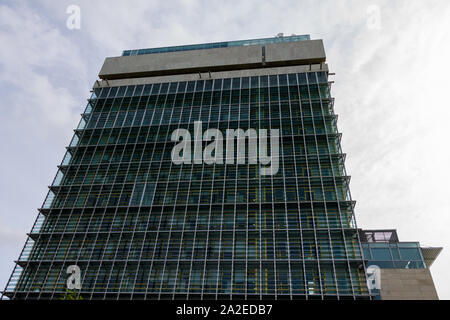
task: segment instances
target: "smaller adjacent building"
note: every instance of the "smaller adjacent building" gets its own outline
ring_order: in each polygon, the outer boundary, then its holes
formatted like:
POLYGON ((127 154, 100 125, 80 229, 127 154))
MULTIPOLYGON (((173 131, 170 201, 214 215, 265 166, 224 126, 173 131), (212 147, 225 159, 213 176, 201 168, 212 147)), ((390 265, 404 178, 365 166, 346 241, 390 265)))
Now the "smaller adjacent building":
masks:
POLYGON ((437 300, 438 297, 431 274, 429 269, 441 251, 443 247, 422 247, 419 242, 400 242, 396 230, 392 229, 386 230, 359 230, 361 242, 368 272, 369 280, 369 286, 375 299, 390 300, 437 300))

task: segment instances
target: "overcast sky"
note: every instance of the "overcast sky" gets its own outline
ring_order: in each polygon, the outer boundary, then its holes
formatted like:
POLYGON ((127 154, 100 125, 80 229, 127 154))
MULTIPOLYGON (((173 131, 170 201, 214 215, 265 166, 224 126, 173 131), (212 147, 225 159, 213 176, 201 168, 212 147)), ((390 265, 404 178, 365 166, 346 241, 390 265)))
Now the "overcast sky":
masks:
POLYGON ((24 243, 45 196, 79 119, 105 57, 121 55, 121 50, 174 45, 268 37, 281 33, 310 34, 312 39, 323 39, 330 70, 335 73, 332 94, 336 98, 335 111, 339 115, 338 128, 343 133, 342 146, 347 156, 347 172, 352 176, 351 189, 353 199, 357 201, 356 214, 358 226, 364 228, 396 228, 402 241, 418 241, 425 246, 445 246, 444 250, 431 269, 440 299, 450 299, 450 277, 447 271, 450 260, 450 189, 446 185, 450 180, 449 123, 450 119, 449 86, 448 82, 450 49, 450 0, 324 1, 230 1, 168 1, 74 1, 38 1, 2 0, 0 5, 0 158, 0 286, 2 291, 24 243), (69 5, 79 5, 81 16, 80 29, 69 29, 67 9, 69 5))

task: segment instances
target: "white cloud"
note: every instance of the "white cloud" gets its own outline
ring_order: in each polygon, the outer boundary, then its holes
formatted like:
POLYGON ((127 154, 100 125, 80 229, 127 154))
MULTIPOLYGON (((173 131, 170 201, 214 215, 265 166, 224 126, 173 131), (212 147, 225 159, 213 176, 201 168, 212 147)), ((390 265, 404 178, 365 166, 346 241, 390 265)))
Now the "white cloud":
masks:
MULTIPOLYGON (((4 44, 0 53, 0 64, 2 71, 0 75, 0 82, 3 88, 8 87, 8 92, 4 91, 5 99, 9 104, 2 104, 2 110, 16 121, 21 123, 21 127, 26 126, 38 135, 48 135, 52 129, 58 128, 59 130, 73 124, 76 115, 80 113, 81 102, 75 99, 68 85, 86 77, 86 69, 79 55, 79 48, 52 26, 42 17, 32 10, 24 6, 10 7, 4 5, 0 6, 0 42, 4 44)), ((8 127, 9 131, 15 128, 8 127)))

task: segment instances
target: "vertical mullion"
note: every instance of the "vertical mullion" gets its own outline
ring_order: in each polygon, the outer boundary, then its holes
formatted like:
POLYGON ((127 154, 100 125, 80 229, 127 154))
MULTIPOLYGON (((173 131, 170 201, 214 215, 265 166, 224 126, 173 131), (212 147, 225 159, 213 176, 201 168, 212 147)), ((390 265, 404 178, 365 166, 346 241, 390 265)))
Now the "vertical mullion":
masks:
MULTIPOLYGON (((180 247, 178 251, 177 268, 176 266, 175 272, 174 291, 172 297, 173 300, 177 292, 178 279, 179 273, 179 268, 182 252, 184 241, 184 233, 186 217, 186 208, 185 213, 183 217, 183 224, 180 235, 180 247)), ((177 190, 174 205, 174 214, 178 205, 178 199, 180 184, 182 178, 182 174, 184 169, 184 162, 179 167, 179 173, 177 183, 177 190)), ((182 105, 180 109, 180 116, 178 122, 178 127, 180 126, 183 120, 182 115, 185 108, 185 103, 186 95, 188 87, 188 83, 186 83, 186 86, 182 105)), ((186 203, 183 205, 186 207, 186 203)))
MULTIPOLYGON (((284 192, 284 209, 285 213, 286 233, 286 246, 287 254, 288 276, 287 274, 289 289, 289 296, 292 301, 292 281, 291 279, 292 275, 291 268, 290 245, 291 245, 290 240, 289 232, 290 230, 288 218, 287 192, 286 185, 286 179, 285 170, 286 160, 284 152, 284 145, 283 141, 284 137, 283 132, 283 117, 281 105, 281 90, 280 92, 281 83, 278 78, 278 85, 279 103, 278 101, 279 110, 280 136, 279 138, 281 143, 280 144, 279 166, 279 170, 282 169, 282 176, 284 192)), ((287 92, 287 99, 289 99, 289 92, 287 92)), ((288 82, 287 75, 282 75, 286 77, 286 81, 288 82)), ((272 150, 271 153, 272 156, 272 150)))
MULTIPOLYGON (((161 233, 165 231, 161 229, 161 224, 162 218, 164 211, 164 203, 165 199, 164 197, 162 202, 160 212, 158 224, 157 231, 155 231, 155 241, 153 246, 153 250, 150 268, 149 271, 149 277, 147 283, 147 289, 145 295, 145 299, 148 293, 148 285, 149 285, 156 257, 155 256, 156 248, 161 237, 161 233)), ((164 145, 161 152, 161 158, 159 161, 159 166, 158 175, 155 181, 154 195, 156 193, 157 189, 160 182, 159 178, 163 161, 165 148, 167 141, 168 130, 166 133, 166 138, 164 141, 164 145)), ((155 141, 152 156, 152 160, 149 167, 149 172, 151 172, 155 152, 157 151, 158 141, 155 141)), ((158 130, 156 134, 156 138, 159 139, 160 132, 162 120, 163 114, 164 116, 164 111, 161 111, 161 118, 157 124, 158 130)), ((168 88, 164 98, 164 102, 162 110, 165 110, 165 103, 167 99, 169 92, 170 85, 168 83, 168 88)), ((161 278, 161 282, 158 292, 152 292, 153 295, 158 294, 158 298, 160 296, 160 292, 164 275, 162 273, 161 278)), ((162 84, 159 89, 159 93, 157 101, 159 103, 161 92, 162 84)), ((153 126, 153 120, 155 117, 157 104, 155 104, 155 110, 153 114, 152 124, 153 126)), ((152 202, 152 209, 150 213, 148 222, 150 221, 150 217, 153 213, 153 200, 152 202)), ((168 181, 165 183, 168 184, 168 181)))
MULTIPOLYGON (((330 222, 329 221, 329 212, 327 204, 325 190, 323 186, 323 176, 320 158, 319 156, 318 167, 321 181, 324 194, 324 202, 325 216, 327 224, 327 228, 328 240, 330 246, 331 260, 331 264, 333 272, 334 281, 336 288, 336 292, 338 300, 340 297, 339 292, 339 288, 337 279, 336 264, 336 260, 334 254, 333 245, 330 222)), ((329 134, 327 130, 323 105, 323 100, 320 94, 320 88, 318 79, 316 73, 314 73, 318 87, 319 93, 319 100, 321 112, 320 116, 323 124, 325 132, 324 132, 327 143, 328 158, 330 162, 330 166, 332 171, 332 178, 336 194, 337 204, 338 207, 339 208, 339 202, 335 180, 335 175, 332 167, 333 167, 331 156, 331 151, 329 145, 329 134)), ((313 126, 315 126, 315 115, 312 119, 313 126)), ((339 215, 340 215, 340 210, 338 208, 339 215)), ((341 226, 342 229, 342 223, 341 226)), ((344 240, 345 243, 345 237, 344 240)))
MULTIPOLYGON (((207 272, 210 273, 212 269, 207 268, 208 253, 209 241, 209 237, 211 230, 211 219, 213 204, 212 205, 213 193, 213 188, 214 184, 212 180, 210 190, 211 193, 209 199, 208 219, 206 232, 205 249, 204 263, 203 274, 201 298, 203 298, 206 280, 206 276, 207 272)), ((213 110, 214 90, 214 83, 212 83, 211 96, 208 108, 209 108, 208 119, 208 130, 211 125, 211 114, 213 110)), ((204 175, 204 167, 208 164, 203 163, 202 177, 202 181, 205 180, 204 175)), ((218 137, 215 138, 216 147, 215 152, 217 152, 217 146, 218 148, 217 141, 218 137)), ((204 188, 201 188, 200 195, 200 203, 201 201, 201 192, 204 188)), ((214 162, 213 167, 217 164, 214 162)), ((210 294, 210 292, 207 293, 210 294)))
MULTIPOLYGON (((135 238, 137 225, 139 222, 139 215, 142 211, 141 206, 142 200, 147 190, 147 186, 144 182, 141 198, 139 202, 138 208, 136 211, 136 219, 134 227, 134 230, 127 230, 126 232, 132 234, 129 240, 130 246, 125 262, 124 271, 120 285, 121 286, 127 270, 129 263, 129 259, 130 253, 133 249, 133 242, 135 238)), ((147 144, 147 138, 146 141, 140 143, 143 145, 142 152, 139 163, 137 167, 136 176, 134 180, 134 189, 138 183, 137 178, 141 169, 145 153, 145 147, 147 144)), ((138 125, 139 129, 136 139, 135 146, 140 142, 138 141, 141 131, 145 132, 143 124, 146 108, 144 110, 141 121, 138 125)), ((140 259, 136 262, 136 274, 133 282, 133 286, 132 291, 130 295, 130 299, 132 298, 135 290, 135 283, 140 267, 140 259)), ((139 111, 139 106, 144 99, 144 86, 140 95, 138 104, 135 115, 133 121, 133 125, 139 111)), ((119 247, 124 232, 124 228, 121 228, 117 248, 119 247)), ((128 206, 124 219, 126 221, 130 210, 130 206, 128 206)), ((150 126, 147 130, 146 139, 150 133, 150 126)), ((130 203, 134 195, 134 191, 133 191, 130 198, 130 203)), ((111 273, 108 281, 108 286, 111 280, 111 273)), ((111 267, 111 272, 113 271, 114 264, 111 267)), ((129 168, 132 166, 134 162, 131 162, 129 168)), ((145 99, 148 101, 149 98, 145 99)), ((129 169, 128 170, 127 176, 129 172, 129 169)), ((134 153, 136 147, 133 152, 134 153)))
MULTIPOLYGON (((98 260, 98 264, 92 286, 91 299, 96 293, 95 289, 98 279, 99 274, 102 270, 102 267, 106 250, 103 250, 101 256, 98 260)), ((99 242, 99 231, 98 229, 95 238, 93 241, 93 247, 89 259, 88 264, 91 263, 93 254, 96 247, 99 242)), ((113 271, 116 261, 116 257, 118 249, 120 244, 120 240, 121 236, 120 235, 117 241, 116 255, 113 255, 113 261, 110 268, 111 272, 113 271)), ((104 241, 105 247, 109 243, 112 234, 111 229, 106 238, 100 241, 104 241)), ((130 111, 130 108, 134 94, 135 88, 130 97, 130 101, 127 107, 127 115, 130 111)), ((124 116, 124 121, 118 135, 120 137, 126 129, 123 125, 127 117, 128 116, 124 116)), ((103 299, 107 298, 106 297, 110 282, 109 279, 104 291, 103 299)), ((119 196, 119 202, 116 207, 114 211, 114 215, 113 222, 119 210, 120 198, 119 196)), ((101 225, 105 217, 107 210, 105 207, 102 218, 99 224, 99 228, 101 228, 101 225)), ((108 201, 109 202, 110 198, 114 191, 114 187, 118 184, 114 184, 111 186, 111 190, 109 194, 108 201)), ((91 218, 87 228, 87 232, 89 233, 90 222, 91 222, 94 216, 95 208, 92 211, 91 218)), ((118 148, 118 142, 113 147, 112 155, 115 154, 118 148)), ((112 168, 111 161, 107 165, 106 174, 109 173, 111 166, 112 168)), ((127 143, 132 130, 130 125, 127 137, 127 143)), ((128 168, 125 175, 125 180, 128 173, 128 169, 132 164, 131 160, 127 166, 128 168)), ((126 179, 122 184, 122 187, 121 196, 126 184, 126 179)), ((122 157, 124 156, 126 149, 127 144, 123 149, 122 157)), ((119 171, 123 161, 120 161, 117 170, 119 171)), ((101 190, 103 190, 106 181, 103 181, 101 190)), ((135 149, 135 145, 131 154, 132 155, 135 149)), ((121 101, 125 100, 125 94, 121 101)), ((97 168, 97 173, 100 166, 100 164, 97 168)), ((105 152, 107 147, 107 143, 105 146, 105 152)), ((112 223, 111 228, 112 230, 113 224, 112 223)), ((87 274, 87 269, 86 271, 85 277, 87 274)), ((117 296, 118 298, 119 292, 118 291, 117 296)), ((106 208, 109 204, 107 203, 106 208)), ((99 294, 102 292, 100 290, 99 294)), ((111 137, 112 130, 110 135, 111 137)), ((134 114, 133 120, 135 116, 134 114)))
MULTIPOLYGON (((219 279, 221 279, 221 275, 220 272, 223 261, 221 257, 223 250, 222 246, 224 245, 222 241, 223 237, 224 221, 224 211, 225 189, 225 180, 224 180, 222 196, 220 215, 220 220, 219 243, 219 247, 217 268, 216 283, 216 293, 215 295, 217 300, 219 293, 219 279)), ((225 78, 222 81, 222 87, 220 99, 218 107, 218 125, 221 121, 221 118, 223 102, 223 93, 225 89, 225 78)), ((214 187, 217 179, 216 174, 217 167, 215 163, 212 173, 212 183, 214 187)), ((223 169, 225 175, 226 172, 227 165, 226 162, 226 157, 228 157, 228 154, 225 154, 224 160, 224 164, 223 169)), ((221 291, 220 294, 224 294, 221 291)))
MULTIPOLYGON (((305 292, 305 297, 307 297, 306 276, 304 248, 303 243, 304 243, 303 236, 303 232, 304 228, 301 217, 302 214, 300 201, 301 197, 300 197, 298 181, 300 177, 299 173, 297 171, 297 158, 295 144, 295 140, 293 128, 293 111, 292 113, 293 105, 290 96, 291 91, 290 87, 289 78, 288 83, 289 105, 290 117, 291 121, 292 137, 293 159, 294 167, 295 183, 297 198, 297 206, 299 223, 300 249, 302 262, 303 276, 303 284, 305 292)), ((297 76, 298 75, 294 74, 295 78, 295 86, 298 96, 298 105, 300 116, 299 123, 303 124, 303 115, 299 87, 297 76)), ((299 160, 302 155, 297 155, 299 156, 299 160)))
MULTIPOLYGON (((175 202, 172 204, 174 208, 172 212, 171 220, 169 220, 170 224, 170 229, 168 230, 167 245, 166 251, 164 257, 164 261, 162 275, 162 279, 159 292, 158 299, 160 299, 163 286, 164 278, 166 271, 166 267, 168 263, 167 260, 167 256, 170 249, 171 242, 172 238, 173 220, 175 213, 175 209, 176 207, 175 202)), ((171 160, 169 169, 167 171, 167 182, 163 199, 161 218, 164 211, 166 204, 167 191, 169 188, 170 183, 171 185, 170 179, 170 175, 173 167, 173 163, 171 160)), ((171 112, 167 127, 167 131, 163 149, 163 157, 165 149, 166 151, 167 142, 170 138, 169 137, 170 133, 169 132, 170 125, 173 114, 174 109, 174 105, 173 103, 171 107, 171 112)), ((162 166, 163 158, 161 160, 160 172, 162 166)), ((175 102, 177 91, 176 89, 174 103, 175 102)), ((177 87, 179 84, 177 82, 177 87)), ((167 205, 170 206, 170 204, 167 205)))

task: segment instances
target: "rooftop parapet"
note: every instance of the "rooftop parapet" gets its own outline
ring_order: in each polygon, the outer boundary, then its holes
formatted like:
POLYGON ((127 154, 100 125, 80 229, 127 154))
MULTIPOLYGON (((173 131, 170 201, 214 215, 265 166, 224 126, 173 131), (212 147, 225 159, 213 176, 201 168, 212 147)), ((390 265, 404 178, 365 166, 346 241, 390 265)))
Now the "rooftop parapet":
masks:
POLYGON ((274 42, 260 42, 263 44, 252 44, 252 43, 216 48, 184 50, 146 54, 130 55, 106 58, 99 74, 100 79, 105 80, 160 76, 168 75, 226 71, 289 66, 319 64, 324 63, 326 58, 322 40, 305 40, 274 42))

